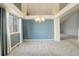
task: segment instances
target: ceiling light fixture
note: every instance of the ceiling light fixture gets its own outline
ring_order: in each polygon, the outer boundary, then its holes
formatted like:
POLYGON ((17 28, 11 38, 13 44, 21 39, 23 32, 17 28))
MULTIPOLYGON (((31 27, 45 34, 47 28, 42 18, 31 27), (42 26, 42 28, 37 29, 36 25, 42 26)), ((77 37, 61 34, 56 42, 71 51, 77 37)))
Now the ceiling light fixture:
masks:
POLYGON ((39 22, 44 22, 46 20, 44 18, 38 17, 35 19, 35 21, 41 23, 39 22))

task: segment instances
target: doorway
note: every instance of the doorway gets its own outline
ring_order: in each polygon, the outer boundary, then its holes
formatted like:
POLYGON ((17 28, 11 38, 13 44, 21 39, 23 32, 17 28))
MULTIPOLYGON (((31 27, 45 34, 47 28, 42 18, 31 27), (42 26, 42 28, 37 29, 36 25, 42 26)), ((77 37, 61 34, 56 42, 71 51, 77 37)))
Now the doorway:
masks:
POLYGON ((76 10, 76 12, 71 13, 66 16, 62 18, 61 19, 60 31, 61 33, 61 40, 72 40, 77 41, 78 39, 78 22, 79 18, 78 14, 79 14, 76 10))

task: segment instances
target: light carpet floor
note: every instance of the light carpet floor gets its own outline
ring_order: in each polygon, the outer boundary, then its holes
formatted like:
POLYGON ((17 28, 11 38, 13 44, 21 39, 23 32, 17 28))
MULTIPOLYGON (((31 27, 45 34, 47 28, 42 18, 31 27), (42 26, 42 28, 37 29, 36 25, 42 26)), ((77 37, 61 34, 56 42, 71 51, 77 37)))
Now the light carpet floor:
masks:
POLYGON ((13 50, 9 55, 10 56, 79 56, 79 42, 75 39, 70 38, 66 40, 61 40, 60 42, 52 41, 54 40, 40 41, 30 41, 24 42, 13 50))

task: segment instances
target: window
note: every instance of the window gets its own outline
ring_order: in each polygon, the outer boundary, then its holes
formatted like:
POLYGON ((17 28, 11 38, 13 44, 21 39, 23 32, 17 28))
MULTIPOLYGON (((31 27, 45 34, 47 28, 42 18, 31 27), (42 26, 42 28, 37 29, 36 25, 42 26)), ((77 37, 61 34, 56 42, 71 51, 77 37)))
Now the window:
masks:
POLYGON ((11 15, 10 16, 9 21, 9 25, 10 33, 15 32, 19 32, 19 18, 15 16, 11 15))

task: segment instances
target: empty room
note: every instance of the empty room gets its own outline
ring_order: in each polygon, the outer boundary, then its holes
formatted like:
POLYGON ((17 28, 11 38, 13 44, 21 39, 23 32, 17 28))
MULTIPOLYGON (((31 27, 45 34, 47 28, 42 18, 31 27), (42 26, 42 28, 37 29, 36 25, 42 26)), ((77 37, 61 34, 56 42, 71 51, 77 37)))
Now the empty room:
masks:
POLYGON ((0 3, 0 55, 3 56, 79 56, 79 4, 77 3, 0 3))

